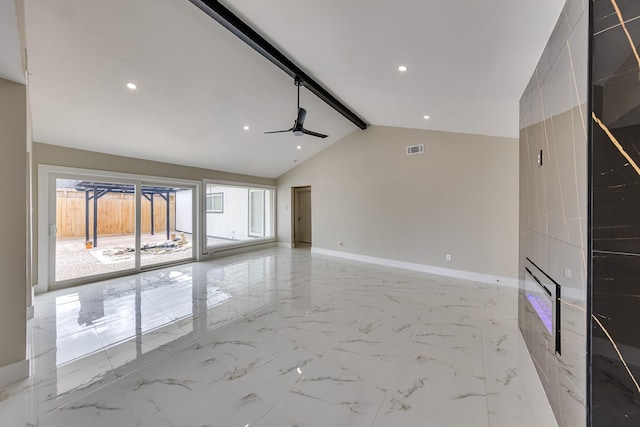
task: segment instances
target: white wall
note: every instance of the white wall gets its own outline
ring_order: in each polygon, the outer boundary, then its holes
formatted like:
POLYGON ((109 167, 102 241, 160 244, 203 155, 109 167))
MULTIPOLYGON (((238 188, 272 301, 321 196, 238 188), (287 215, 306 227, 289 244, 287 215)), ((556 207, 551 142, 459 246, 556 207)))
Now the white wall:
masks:
POLYGON ((0 210, 0 217, 2 225, 3 250, 0 259, 0 335, 2 342, 0 346, 0 387, 28 374, 28 366, 26 359, 27 255, 27 124, 26 89, 25 85, 0 79, 0 181, 4 183, 3 196, 7 203, 7 207, 0 210), (19 370, 15 364, 21 364, 19 370))
MULTIPOLYGON (((244 240, 257 238, 254 236, 249 236, 249 188, 235 187, 222 185, 208 184, 206 192, 210 194, 215 193, 223 193, 223 213, 206 212, 206 230, 207 236, 233 240, 244 240)), ((272 199, 271 190, 260 188, 266 192, 264 196, 265 210, 265 230, 264 238, 272 237, 272 199)))
POLYGON ((232 240, 244 240, 248 238, 248 189, 225 186, 207 186, 207 193, 223 193, 223 213, 217 213, 207 212, 206 217, 206 232, 208 236, 232 240))
POLYGON ((373 126, 366 130, 353 133, 277 179, 277 205, 278 241, 291 243, 291 187, 311 185, 312 189, 312 219, 313 247, 437 267, 513 278, 517 276, 518 230, 518 139, 373 126), (406 156, 406 146, 425 143, 425 155, 406 156), (452 254, 453 262, 445 262, 445 254, 452 254))
POLYGON ((192 233, 193 215, 193 191, 191 190, 176 191, 176 209, 175 213, 176 217, 175 230, 187 233, 192 233))

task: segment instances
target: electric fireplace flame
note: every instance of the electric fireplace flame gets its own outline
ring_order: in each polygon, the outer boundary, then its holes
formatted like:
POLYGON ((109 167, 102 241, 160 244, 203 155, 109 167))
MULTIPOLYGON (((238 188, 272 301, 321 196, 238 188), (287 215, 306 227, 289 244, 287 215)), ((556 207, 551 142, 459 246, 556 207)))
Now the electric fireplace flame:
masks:
POLYGON ((560 326, 560 306, 561 286, 527 257, 525 269, 526 273, 524 282, 525 286, 524 292, 530 305, 533 309, 544 326, 549 337, 552 351, 559 354, 561 353, 560 326))
POLYGON ((553 313, 547 299, 538 295, 527 293, 527 298, 540 319, 541 319, 549 334, 552 334, 553 326, 553 313))

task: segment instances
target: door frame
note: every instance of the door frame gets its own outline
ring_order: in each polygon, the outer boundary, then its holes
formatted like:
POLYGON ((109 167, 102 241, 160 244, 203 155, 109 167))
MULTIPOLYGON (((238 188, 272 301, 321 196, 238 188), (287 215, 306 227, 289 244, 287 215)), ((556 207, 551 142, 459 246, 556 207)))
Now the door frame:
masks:
MULTIPOLYGON (((147 267, 141 267, 137 258, 136 268, 132 269, 92 276, 85 279, 72 279, 57 286, 52 267, 55 263, 55 234, 51 235, 49 227, 56 225, 55 218, 56 210, 55 189, 56 179, 61 176, 85 177, 89 180, 113 180, 119 182, 125 181, 136 185, 136 204, 140 196, 140 186, 152 183, 163 183, 192 188, 192 202, 192 237, 193 253, 192 258, 183 262, 199 261, 202 253, 200 234, 201 215, 200 208, 201 181, 124 173, 41 164, 38 167, 37 222, 37 241, 38 245, 37 252, 38 256, 37 265, 38 278, 33 290, 37 294, 46 292, 52 289, 57 289, 110 278, 119 277, 172 264, 157 264, 147 267)), ((140 246, 140 236, 138 231, 140 226, 140 211, 136 208, 136 249, 140 246)))
MULTIPOLYGON (((299 233, 297 224, 299 224, 297 220, 299 207, 299 193, 303 192, 307 192, 311 193, 312 189, 313 188, 309 185, 304 186, 292 187, 292 193, 291 225, 292 247, 296 248, 298 241, 298 235, 299 233)), ((311 229, 312 227, 312 221, 313 215, 311 215, 310 224, 311 229)), ((311 242, 308 246, 312 246, 313 238, 313 233, 311 242)), ((304 246, 307 247, 306 243, 304 246)))

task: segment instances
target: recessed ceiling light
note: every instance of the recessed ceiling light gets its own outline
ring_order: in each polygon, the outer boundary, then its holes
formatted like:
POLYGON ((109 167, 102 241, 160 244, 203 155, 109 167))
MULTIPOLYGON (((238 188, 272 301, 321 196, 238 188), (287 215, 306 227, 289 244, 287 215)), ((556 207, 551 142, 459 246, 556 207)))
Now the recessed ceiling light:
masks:
POLYGON ((243 129, 246 131, 250 130, 250 127, 247 125, 245 125, 243 129))
POLYGON ((136 88, 138 87, 136 83, 132 82, 127 82, 126 84, 127 88, 131 89, 132 90, 138 89, 136 88))
POLYGON ((299 144, 297 147, 298 151, 299 150, 302 148, 299 144))
POLYGON ((423 118, 428 120, 429 118, 430 120, 430 116, 428 115, 424 115, 423 118))
POLYGON ((398 70, 402 72, 406 72, 408 69, 409 68, 405 65, 400 65, 398 68, 398 70))

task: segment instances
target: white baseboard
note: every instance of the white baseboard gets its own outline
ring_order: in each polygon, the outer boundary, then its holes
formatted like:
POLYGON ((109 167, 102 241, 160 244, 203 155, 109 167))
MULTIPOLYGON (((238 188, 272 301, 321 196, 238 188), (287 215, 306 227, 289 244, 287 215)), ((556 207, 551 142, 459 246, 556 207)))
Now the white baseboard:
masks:
POLYGON ((292 249, 293 247, 294 246, 290 243, 284 242, 278 242, 277 245, 280 248, 288 249, 292 249))
POLYGON ((21 380, 29 377, 30 364, 29 360, 25 359, 15 363, 1 367, 0 368, 0 389, 6 386, 21 380))
POLYGON ((36 283, 36 284, 33 285, 33 290, 34 296, 48 292, 48 286, 49 285, 36 283))
POLYGON ((518 288, 518 280, 514 278, 505 277, 445 268, 438 267, 429 265, 405 262, 389 259, 368 256, 345 252, 336 251, 313 247, 311 250, 312 253, 331 256, 392 267, 416 271, 429 273, 442 276, 451 277, 509 287, 514 288, 518 288))
POLYGON ((34 306, 32 305, 27 307, 27 319, 33 319, 34 317, 34 306))
POLYGON ((276 242, 267 242, 263 243, 233 247, 226 249, 223 248, 215 251, 208 254, 208 256, 203 257, 203 260, 208 259, 213 259, 215 258, 241 254, 268 248, 276 247, 276 242))

